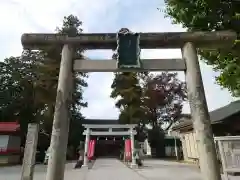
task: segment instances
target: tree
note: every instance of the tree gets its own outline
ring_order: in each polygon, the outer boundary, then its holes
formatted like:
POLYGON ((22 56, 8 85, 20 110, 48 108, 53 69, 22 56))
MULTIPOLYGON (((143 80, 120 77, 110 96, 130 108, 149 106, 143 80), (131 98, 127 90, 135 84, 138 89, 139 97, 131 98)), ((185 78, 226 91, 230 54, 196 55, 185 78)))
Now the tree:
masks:
POLYGON ((18 121, 21 127, 21 131, 22 143, 26 142, 24 141, 27 129, 28 123, 33 122, 38 122, 41 118, 41 114, 44 108, 44 106, 41 95, 36 82, 38 78, 38 66, 39 64, 38 59, 41 58, 39 52, 35 52, 25 51, 21 57, 11 57, 4 60, 4 62, 1 62, 0 74, 0 95, 1 99, 0 110, 0 121, 18 121))
POLYGON ((153 127, 162 127, 162 125, 168 125, 164 130, 168 130, 180 117, 182 113, 182 106, 183 101, 185 101, 187 97, 186 92, 186 86, 184 82, 180 81, 177 77, 177 73, 173 73, 163 72, 162 74, 156 75, 151 74, 146 78, 144 88, 144 99, 143 99, 149 122, 153 127))
POLYGON ((142 114, 141 103, 142 91, 137 74, 138 73, 132 72, 117 72, 119 73, 115 73, 115 77, 112 84, 111 88, 113 89, 111 94, 111 98, 113 98, 118 99, 116 103, 116 107, 120 109, 119 121, 125 124, 129 124, 140 123, 141 118, 142 114))
MULTIPOLYGON (((115 77, 112 84, 111 88, 112 88, 111 98, 118 99, 116 103, 116 107, 120 109, 120 113, 119 118, 120 123, 129 124, 137 124, 139 125, 143 123, 143 117, 144 113, 142 107, 142 89, 140 85, 139 76, 138 78, 139 73, 130 71, 128 72, 119 72, 115 73, 115 77)), ((113 54, 112 58, 116 60, 119 68, 134 68, 139 67, 140 62, 139 35, 137 34, 133 34, 129 29, 125 28, 121 28, 118 33, 117 40, 118 38, 116 53, 113 54)))
MULTIPOLYGON (((54 109, 56 97, 56 93, 61 56, 61 47, 49 47, 40 51, 34 51, 24 50, 21 57, 11 57, 4 60, 4 62, 0 63, 1 68, 0 71, 0 95, 1 99, 0 108, 0 116, 2 121, 13 121, 18 119, 21 125, 22 132, 26 135, 27 125, 30 122, 39 122, 41 126, 41 129, 49 134, 51 133, 54 109)), ((69 141, 72 145, 77 146, 80 140, 83 129, 81 125, 81 120, 83 117, 80 111, 82 107, 86 107, 87 103, 83 101, 82 92, 83 94, 83 88, 87 86, 85 79, 88 76, 84 73, 74 73, 74 87, 71 110, 71 119, 70 126, 71 130, 69 136, 69 141)), ((83 31, 80 27, 82 23, 78 19, 76 16, 71 15, 67 17, 64 17, 62 28, 57 28, 57 32, 61 34, 66 34, 70 36, 78 35, 83 31)), ((76 49, 75 57, 80 57, 82 53, 83 49, 76 49)), ((22 141, 24 142, 24 137, 22 141)))
MULTIPOLYGON (((218 0, 211 1, 205 0, 200 0, 196 1, 192 0, 185 0, 181 1, 177 0, 165 0, 166 6, 166 12, 167 16, 171 17, 174 24, 182 24, 185 29, 186 27, 188 31, 208 31, 227 30, 231 30, 236 31, 239 37, 240 29, 240 1, 218 0)), ((224 49, 212 51, 208 50, 199 50, 199 54, 201 55, 201 59, 205 61, 207 64, 212 65, 214 69, 220 72, 220 75, 216 79, 217 83, 226 88, 231 92, 233 96, 240 96, 240 52, 239 54, 240 44, 238 39, 230 50, 224 49)))
POLYGON ((156 75, 154 74, 150 74, 143 79, 143 101, 145 112, 148 122, 152 127, 152 128, 148 130, 148 140, 152 149, 155 150, 156 157, 164 157, 165 153, 165 145, 164 147, 165 139, 165 133, 174 123, 178 121, 181 116, 182 112, 182 103, 187 99, 186 92, 186 87, 184 82, 180 81, 177 77, 177 73, 172 73, 165 72, 156 75), (162 126, 166 126, 165 128, 162 126))
POLYGON ((136 124, 138 125, 136 129, 137 133, 136 137, 135 138, 139 141, 143 141, 146 139, 145 120, 145 112, 144 107, 142 101, 142 88, 140 84, 140 78, 139 74, 143 74, 144 73, 128 72, 117 72, 119 73, 115 73, 115 77, 112 84, 111 88, 112 88, 111 98, 117 99, 116 106, 116 107, 120 109, 119 121, 123 124, 136 124))
MULTIPOLYGON (((44 50, 44 57, 42 61, 42 74, 41 72, 42 78, 40 78, 42 84, 42 88, 46 95, 48 101, 46 101, 47 107, 45 111, 45 118, 48 119, 46 123, 50 134, 51 129, 53 117, 55 103, 57 88, 59 70, 60 66, 61 54, 61 47, 51 47, 44 50), (49 94, 49 89, 52 91, 49 94)), ((83 88, 88 86, 85 80, 87 78, 87 74, 85 73, 76 72, 72 74, 74 76, 72 104, 70 109, 71 113, 70 129, 69 136, 69 144, 73 145, 77 147, 82 136, 83 129, 81 125, 81 121, 84 117, 82 115, 80 111, 82 107, 87 107, 87 103, 83 101, 83 88)), ((63 23, 61 28, 57 28, 57 33, 67 35, 72 37, 80 35, 83 31, 81 27, 82 23, 76 16, 70 15, 64 18, 63 23)), ((81 57, 82 55, 83 49, 77 48, 76 47, 74 57, 81 57)))

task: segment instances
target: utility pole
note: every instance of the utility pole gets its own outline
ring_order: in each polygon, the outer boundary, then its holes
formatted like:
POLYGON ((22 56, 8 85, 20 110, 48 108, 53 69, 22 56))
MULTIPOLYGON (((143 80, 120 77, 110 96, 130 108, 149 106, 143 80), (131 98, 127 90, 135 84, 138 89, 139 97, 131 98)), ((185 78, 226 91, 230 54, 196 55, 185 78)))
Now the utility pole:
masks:
POLYGON ((48 163, 47 173, 46 180, 64 180, 64 172, 66 159, 66 155, 68 139, 69 124, 70 120, 69 113, 72 95, 72 89, 71 91, 72 85, 72 63, 73 49, 69 44, 65 44, 62 49, 60 69, 59 76, 57 91, 57 95, 56 100, 54 117, 52 131, 50 150, 50 155, 48 163))
POLYGON ((216 152, 214 140, 212 131, 210 118, 207 105, 204 88, 199 64, 198 59, 196 47, 191 42, 187 42, 182 49, 182 56, 185 61, 186 65, 186 79, 188 94, 188 99, 189 99, 192 118, 193 124, 194 129, 196 133, 196 138, 198 146, 199 154, 200 166, 202 174, 204 180, 221 180, 219 165, 218 165, 216 152))

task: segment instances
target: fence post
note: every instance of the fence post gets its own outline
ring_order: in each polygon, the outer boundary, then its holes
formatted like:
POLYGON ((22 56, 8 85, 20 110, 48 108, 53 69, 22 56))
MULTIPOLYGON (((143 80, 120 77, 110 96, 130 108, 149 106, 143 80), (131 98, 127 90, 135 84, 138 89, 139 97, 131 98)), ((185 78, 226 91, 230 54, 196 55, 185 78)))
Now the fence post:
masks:
POLYGON ((34 170, 35 164, 35 160, 37 147, 38 139, 39 126, 38 124, 30 123, 32 124, 28 124, 28 129, 25 146, 24 152, 24 156, 22 165, 22 169, 21 180, 33 180, 34 170))

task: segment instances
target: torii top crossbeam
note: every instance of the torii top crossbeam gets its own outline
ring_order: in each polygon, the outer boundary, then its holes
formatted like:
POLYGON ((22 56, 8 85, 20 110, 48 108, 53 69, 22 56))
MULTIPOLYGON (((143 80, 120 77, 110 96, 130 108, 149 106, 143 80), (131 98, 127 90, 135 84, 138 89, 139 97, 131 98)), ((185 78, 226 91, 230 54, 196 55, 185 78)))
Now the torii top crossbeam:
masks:
MULTIPOLYGON (((180 48, 187 42, 192 42, 198 48, 207 48, 214 49, 228 46, 233 44, 233 43, 237 38, 236 32, 230 31, 201 32, 173 32, 151 33, 140 33, 140 47, 143 49, 169 48, 180 48)), ((21 39, 23 47, 27 49, 39 49, 51 45, 59 46, 60 45, 67 44, 78 45, 87 49, 115 49, 117 45, 116 40, 117 33, 84 33, 79 36, 73 37, 68 37, 67 35, 51 34, 44 34, 32 33, 30 34, 23 34, 21 39)))

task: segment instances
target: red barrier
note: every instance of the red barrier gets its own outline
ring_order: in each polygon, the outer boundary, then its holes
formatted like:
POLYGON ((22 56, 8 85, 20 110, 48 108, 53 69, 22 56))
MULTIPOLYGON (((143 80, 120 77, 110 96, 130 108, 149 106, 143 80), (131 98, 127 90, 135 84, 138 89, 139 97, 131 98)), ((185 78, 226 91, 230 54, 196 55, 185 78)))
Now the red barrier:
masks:
POLYGON ((125 159, 129 161, 130 159, 131 161, 131 140, 130 139, 126 139, 125 142, 125 159))

